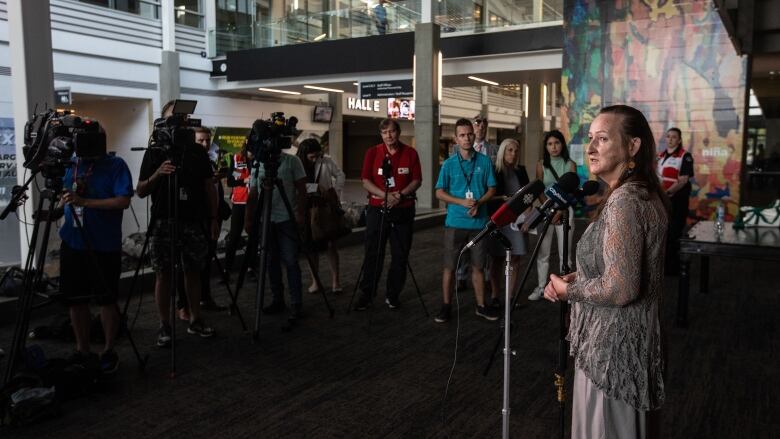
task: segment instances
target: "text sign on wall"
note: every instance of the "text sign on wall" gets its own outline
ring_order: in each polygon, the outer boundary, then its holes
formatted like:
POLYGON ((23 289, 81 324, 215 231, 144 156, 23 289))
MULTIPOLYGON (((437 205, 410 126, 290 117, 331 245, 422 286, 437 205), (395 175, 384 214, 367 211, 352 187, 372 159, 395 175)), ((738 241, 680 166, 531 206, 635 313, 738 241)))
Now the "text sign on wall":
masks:
POLYGON ((347 108, 351 110, 358 110, 370 112, 380 112, 380 103, 378 100, 364 99, 359 99, 351 97, 347 97, 347 108))
POLYGON ((407 80, 379 81, 371 82, 360 82, 360 98, 365 99, 401 98, 413 98, 413 81, 409 79, 407 80))

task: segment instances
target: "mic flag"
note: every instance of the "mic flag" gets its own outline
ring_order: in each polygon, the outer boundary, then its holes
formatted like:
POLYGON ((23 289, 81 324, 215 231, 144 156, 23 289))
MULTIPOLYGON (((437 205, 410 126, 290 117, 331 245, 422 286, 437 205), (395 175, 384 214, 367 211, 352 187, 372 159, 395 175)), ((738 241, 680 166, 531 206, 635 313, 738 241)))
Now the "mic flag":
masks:
POLYGON ((495 212, 486 226, 466 245, 465 249, 471 248, 487 235, 497 228, 502 227, 511 223, 521 214, 531 206, 536 199, 541 195, 544 190, 544 185, 541 181, 537 180, 520 189, 495 212))

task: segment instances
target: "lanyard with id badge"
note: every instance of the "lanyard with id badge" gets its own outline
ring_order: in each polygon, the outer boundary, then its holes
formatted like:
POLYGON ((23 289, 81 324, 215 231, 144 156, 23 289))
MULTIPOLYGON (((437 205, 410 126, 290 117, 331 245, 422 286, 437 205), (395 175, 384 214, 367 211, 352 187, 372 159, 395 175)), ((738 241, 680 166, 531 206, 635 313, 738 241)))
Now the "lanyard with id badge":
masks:
POLYGON ((459 160, 459 164, 463 175, 466 182, 466 186, 465 199, 470 200, 474 200, 474 194, 470 188, 470 184, 473 178, 476 167, 476 163, 473 158, 469 160, 472 164, 471 171, 469 175, 467 176, 462 164, 463 160, 459 160))
MULTIPOLYGON (((93 171, 94 163, 90 163, 90 164, 84 175, 80 177, 78 174, 80 159, 77 159, 76 163, 73 169, 73 181, 71 187, 71 192, 83 198, 87 193, 87 182, 93 171)), ((83 206, 75 206, 71 205, 71 208, 77 218, 74 226, 78 227, 84 224, 84 210, 83 206)))

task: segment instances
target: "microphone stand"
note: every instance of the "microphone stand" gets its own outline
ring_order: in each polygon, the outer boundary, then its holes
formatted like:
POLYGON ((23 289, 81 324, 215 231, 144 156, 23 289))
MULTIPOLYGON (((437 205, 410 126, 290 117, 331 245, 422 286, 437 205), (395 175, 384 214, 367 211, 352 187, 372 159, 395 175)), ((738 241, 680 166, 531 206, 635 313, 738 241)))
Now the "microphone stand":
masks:
MULTIPOLYGON (((552 215, 545 214, 538 240, 533 250, 527 267, 520 282, 515 288, 515 293, 512 301, 510 313, 514 311, 520 295, 516 293, 521 291, 529 276, 532 268, 535 268, 535 261, 542 243, 552 220, 552 215)), ((497 339, 487 364, 482 374, 486 376, 491 367, 502 340, 502 334, 497 339)), ((505 320, 504 323, 505 327, 509 325, 509 320, 505 320)))
MULTIPOLYGON (((559 314, 559 342, 558 367, 554 376, 554 383, 556 390, 556 394, 560 409, 560 438, 564 439, 565 421, 565 401, 566 397, 565 380, 565 373, 567 368, 568 350, 568 344, 566 337, 568 330, 568 316, 569 306, 568 301, 560 301, 559 314)), ((568 263, 568 237, 570 232, 569 213, 569 208, 566 208, 561 211, 561 219, 563 227, 563 245, 561 259, 561 276, 564 276, 572 272, 571 268, 568 263)))
MULTIPOLYGON (((510 346, 510 325, 504 324, 504 361, 503 384, 502 430, 502 439, 509 439, 509 424, 510 408, 509 404, 510 388, 510 355, 515 355, 510 346)), ((511 313, 510 296, 512 265, 511 242, 497 229, 489 234, 500 243, 505 251, 505 292, 504 321, 508 323, 511 313)))

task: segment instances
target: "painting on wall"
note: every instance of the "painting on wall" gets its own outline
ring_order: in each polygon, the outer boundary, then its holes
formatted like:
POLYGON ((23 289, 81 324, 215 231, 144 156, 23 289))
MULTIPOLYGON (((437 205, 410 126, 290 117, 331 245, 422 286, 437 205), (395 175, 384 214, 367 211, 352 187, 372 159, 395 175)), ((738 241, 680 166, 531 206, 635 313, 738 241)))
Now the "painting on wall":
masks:
POLYGON ((738 213, 746 99, 747 58, 737 55, 712 1, 696 0, 685 2, 630 0, 570 0, 565 4, 563 65, 562 72, 562 130, 570 143, 573 157, 578 163, 578 172, 585 178, 588 174, 584 159, 588 128, 600 108, 615 104, 626 104, 636 107, 645 114, 654 133, 659 152, 666 148, 664 133, 671 127, 679 127, 683 134, 683 147, 693 155, 695 172, 689 212, 693 218, 712 218, 719 201, 726 203, 728 219, 738 213))

